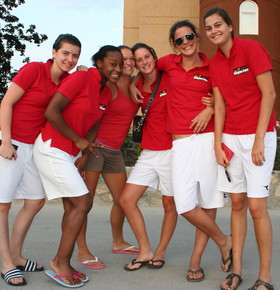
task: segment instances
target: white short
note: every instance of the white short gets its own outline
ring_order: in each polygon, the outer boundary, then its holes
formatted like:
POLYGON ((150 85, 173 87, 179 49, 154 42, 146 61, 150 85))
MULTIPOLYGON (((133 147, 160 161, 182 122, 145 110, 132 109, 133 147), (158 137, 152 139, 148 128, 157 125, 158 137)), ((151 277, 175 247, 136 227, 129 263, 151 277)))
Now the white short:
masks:
POLYGON ((13 160, 6 159, 0 156, 0 166, 1 170, 0 179, 0 183, 1 187, 0 192, 0 203, 8 203, 15 199, 29 199, 34 200, 41 199, 45 198, 45 192, 37 169, 34 162, 32 153, 33 151, 33 144, 29 144, 23 143, 15 140, 11 140, 13 144, 18 146, 17 153, 18 155, 17 160, 11 159, 13 160))
POLYGON ((174 198, 178 214, 181 214, 187 212, 198 206, 207 209, 222 207, 224 206, 224 193, 217 190, 217 184, 218 164, 217 166, 214 150, 214 133, 205 133, 190 136, 185 138, 174 140, 172 150, 172 181, 174 194, 174 198))
POLYGON ((173 193, 171 181, 171 151, 169 150, 155 151, 144 149, 138 159, 128 178, 127 183, 135 184, 140 185, 147 186, 155 190, 160 189, 162 194, 166 196, 173 196, 173 193))
POLYGON ((229 193, 238 193, 247 192, 247 196, 253 198, 261 198, 269 196, 269 190, 271 174, 274 164, 276 148, 276 132, 268 132, 265 136, 265 161, 262 166, 257 166, 253 163, 251 154, 255 136, 255 134, 245 135, 237 135, 223 134, 223 141, 234 153, 227 170, 230 176, 231 182, 227 180, 223 166, 219 166, 218 183, 218 188, 229 193))
POLYGON ((83 195, 89 192, 83 180, 74 164, 75 159, 77 158, 59 149, 50 146, 51 140, 48 140, 44 143, 40 134, 35 142, 34 147, 33 153, 34 159, 44 186, 48 200, 57 198, 70 197, 75 197, 83 195))

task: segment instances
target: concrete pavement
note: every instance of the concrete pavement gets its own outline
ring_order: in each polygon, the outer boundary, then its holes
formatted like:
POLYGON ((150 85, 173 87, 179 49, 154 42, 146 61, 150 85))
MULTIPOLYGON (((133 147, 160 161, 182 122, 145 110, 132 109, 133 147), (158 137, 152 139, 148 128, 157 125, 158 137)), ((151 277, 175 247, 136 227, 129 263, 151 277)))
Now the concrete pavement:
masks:
MULTIPOLYGON (((123 266, 137 256, 133 255, 111 253, 111 232, 109 219, 110 207, 94 206, 89 216, 88 240, 93 253, 103 260, 105 268, 101 270, 91 270, 80 265, 76 261, 76 249, 73 256, 72 263, 75 268, 89 275, 90 281, 80 289, 102 289, 106 290, 121 289, 139 290, 144 289, 161 289, 166 290, 173 289, 177 290, 186 289, 204 289, 211 290, 220 289, 219 284, 227 275, 220 270, 220 262, 221 258, 219 250, 213 242, 209 240, 201 265, 204 269, 206 277, 204 281, 197 283, 187 282, 186 277, 188 262, 193 246, 195 228, 179 216, 177 227, 166 254, 166 264, 161 270, 154 270, 145 267, 135 272, 124 271, 123 266)), ((60 224, 63 211, 61 204, 48 204, 43 208, 34 221, 24 245, 23 255, 43 265, 47 270, 50 261, 56 253, 60 236, 60 224)), ((248 289, 257 278, 258 264, 259 264, 252 223, 248 217, 248 231, 245 248, 243 266, 243 282, 238 290, 248 289)), ((141 207, 145 220, 152 248, 156 248, 159 237, 163 212, 161 207, 141 207)), ((280 289, 279 260, 280 250, 280 209, 271 209, 270 214, 272 219, 274 234, 274 248, 272 266, 273 281, 275 289, 280 289)), ((43 273, 24 273, 29 285, 17 289, 33 290, 64 289, 43 273)), ((225 233, 229 234, 229 227, 230 207, 218 210, 217 222, 225 233)), ((136 245, 136 241, 127 221, 124 228, 126 240, 136 245)), ((11 211, 11 223, 21 204, 15 203, 11 211)), ((0 289, 13 289, 6 285, 1 278, 0 289)))

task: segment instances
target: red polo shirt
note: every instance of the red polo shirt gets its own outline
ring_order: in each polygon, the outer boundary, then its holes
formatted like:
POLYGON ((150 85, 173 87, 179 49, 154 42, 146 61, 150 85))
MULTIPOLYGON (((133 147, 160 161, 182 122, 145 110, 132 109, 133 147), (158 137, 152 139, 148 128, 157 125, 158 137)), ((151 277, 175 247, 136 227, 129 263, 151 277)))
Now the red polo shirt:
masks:
MULTIPOLYGON (((158 69, 166 72, 168 76, 170 87, 170 93, 168 97, 168 131, 173 134, 194 134, 193 129, 189 128, 194 118, 207 107, 202 102, 202 97, 209 97, 208 93, 212 93, 208 67, 208 61, 205 55, 199 54, 203 61, 203 65, 199 67, 195 67, 188 71, 184 70, 181 64, 182 59, 182 55, 171 54, 163 57, 158 60, 158 69)), ((213 132, 214 130, 214 121, 212 117, 205 129, 202 133, 213 132)))
MULTIPOLYGON (((27 144, 33 144, 46 120, 44 116, 44 113, 52 97, 58 89, 58 86, 52 82, 51 77, 50 68, 53 60, 48 60, 46 63, 34 62, 27 64, 19 70, 18 74, 11 81, 21 87, 25 92, 24 94, 14 106, 11 127, 11 138, 27 144)), ((68 76, 67 72, 64 77, 68 76)))
MULTIPOLYGON (((257 124, 258 124, 262 94, 257 83, 256 77, 264 72, 272 70, 269 54, 261 44, 253 40, 235 38, 231 49, 229 58, 223 55, 222 51, 218 48, 216 55, 210 60, 210 70, 213 87, 218 87, 222 95, 226 102, 226 117, 224 129, 225 133, 238 135, 247 134, 252 134, 256 133, 257 124)), ((267 131, 274 131, 276 122, 274 113, 272 113, 267 131)))
MULTIPOLYGON (((171 149, 172 145, 172 139, 170 134, 167 130, 167 99, 170 92, 169 87, 168 79, 166 73, 163 73, 161 80, 153 101, 144 122, 142 140, 141 144, 141 148, 144 149, 159 151, 160 150, 167 150, 171 149)), ((143 91, 143 78, 141 78, 137 86, 140 91, 144 97, 144 102, 140 104, 143 111, 148 103, 148 100, 151 94, 143 91)), ((156 81, 151 85, 151 92, 155 85, 156 81)))
POLYGON ((121 147, 127 135, 129 129, 131 125, 132 120, 136 113, 138 109, 138 105, 135 104, 131 99, 126 97, 118 87, 118 93, 117 97, 113 100, 111 102, 108 109, 103 116, 102 120, 99 127, 98 134, 96 139, 107 145, 112 148, 119 150, 121 147))
MULTIPOLYGON (((88 131, 101 117, 103 113, 100 108, 99 97, 99 91, 101 87, 100 82, 101 78, 100 74, 96 68, 91 68, 87 71, 76 71, 63 81, 58 90, 62 94, 70 100, 70 102, 62 112, 63 117, 71 128, 81 137, 86 137, 88 131)), ((60 134, 48 121, 42 131, 42 137, 43 141, 51 139, 51 146, 62 150, 74 156, 78 155, 79 150, 72 141, 60 134)))

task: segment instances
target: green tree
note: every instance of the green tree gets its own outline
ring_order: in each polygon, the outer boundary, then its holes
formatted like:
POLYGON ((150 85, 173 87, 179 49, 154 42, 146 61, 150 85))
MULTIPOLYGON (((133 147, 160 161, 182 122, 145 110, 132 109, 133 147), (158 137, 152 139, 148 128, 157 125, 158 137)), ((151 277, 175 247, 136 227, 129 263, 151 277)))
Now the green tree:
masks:
MULTIPOLYGON (((0 100, 2 99, 7 89, 8 84, 13 77, 17 71, 13 69, 11 65, 11 61, 13 56, 16 51, 20 53, 20 56, 25 56, 26 45, 24 44, 27 42, 34 43, 39 46, 43 41, 47 40, 47 36, 44 34, 38 34, 36 31, 36 26, 32 23, 27 30, 22 23, 19 23, 19 18, 11 14, 12 10, 25 3, 25 0, 0 0, 0 100)), ((22 62, 27 64, 29 61, 29 57, 25 57, 22 62)))

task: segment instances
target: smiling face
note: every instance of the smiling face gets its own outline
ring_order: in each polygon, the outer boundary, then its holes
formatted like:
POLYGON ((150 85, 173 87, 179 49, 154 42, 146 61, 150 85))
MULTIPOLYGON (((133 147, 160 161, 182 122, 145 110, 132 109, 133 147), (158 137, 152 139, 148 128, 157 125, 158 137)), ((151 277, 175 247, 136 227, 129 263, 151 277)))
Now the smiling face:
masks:
POLYGON ((189 26, 183 26, 175 30, 174 37, 174 41, 177 39, 182 38, 183 41, 181 45, 176 45, 175 43, 173 44, 175 49, 183 55, 186 56, 193 56, 196 52, 197 54, 198 42, 198 38, 189 26), (193 33, 194 34, 194 38, 191 40, 189 40, 184 36, 189 35, 193 33))
POLYGON ((156 61, 153 56, 151 52, 146 48, 140 48, 136 50, 135 49, 134 55, 137 69, 143 74, 143 75, 152 73, 155 70, 156 66, 156 61))
POLYGON ((80 47, 77 46, 63 41, 61 47, 57 50, 53 49, 52 53, 53 57, 53 64, 55 68, 63 72, 68 72, 73 69, 76 65, 78 61, 80 54, 80 47))
POLYGON ((210 41, 216 45, 220 47, 232 42, 232 33, 233 29, 232 25, 228 25, 223 19, 222 17, 217 14, 212 14, 214 15, 208 16, 205 20, 206 34, 210 41))
POLYGON ((131 76, 135 68, 135 61, 134 56, 131 50, 127 48, 122 48, 121 50, 123 57, 123 62, 124 60, 123 67, 123 74, 129 76, 131 76))
POLYGON ((96 64, 102 78, 102 83, 104 83, 107 81, 109 81, 113 83, 116 83, 120 77, 122 73, 123 63, 123 57, 121 52, 119 51, 108 51, 107 55, 105 56, 103 60, 98 60, 96 64))

